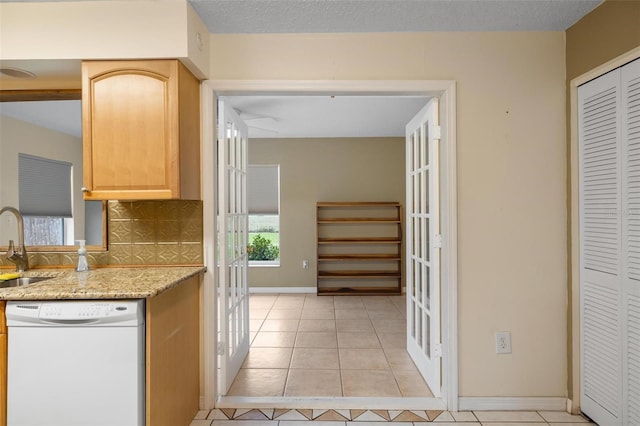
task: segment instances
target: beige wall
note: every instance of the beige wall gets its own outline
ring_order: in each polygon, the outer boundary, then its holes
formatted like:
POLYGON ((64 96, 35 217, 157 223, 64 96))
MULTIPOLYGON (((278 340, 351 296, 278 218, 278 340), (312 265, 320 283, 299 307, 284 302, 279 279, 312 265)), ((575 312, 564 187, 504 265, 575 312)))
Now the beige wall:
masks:
POLYGON ((567 393, 566 340, 567 273, 566 220, 565 70, 564 34, 559 32, 495 33, 325 34, 317 35, 211 35, 211 72, 214 79, 377 79, 385 80, 424 79, 453 79, 457 81, 458 146, 459 366, 460 396, 548 396, 565 397, 567 393), (513 354, 495 355, 494 332, 512 331, 513 354))
POLYGON ((404 138, 313 138, 309 139, 250 139, 249 152, 249 164, 261 164, 280 165, 280 239, 281 261, 280 267, 250 267, 249 282, 251 286, 300 287, 315 287, 317 267, 316 260, 316 201, 399 201, 404 205, 405 192, 404 155, 404 138), (307 271, 301 267, 303 259, 309 259, 310 267, 307 271))
MULTIPOLYGON (((608 0, 566 31, 566 56, 567 94, 569 94, 572 80, 632 50, 640 48, 640 1, 618 1, 608 0)), ((577 410, 579 403, 579 336, 578 261, 578 213, 577 206, 578 198, 576 182, 578 178, 577 161, 574 154, 573 158, 567 158, 569 171, 567 183, 569 196, 567 201, 570 223, 568 230, 568 237, 573 243, 569 245, 568 284, 568 291, 571 302, 567 313, 569 338, 567 342, 568 348, 568 376, 569 398, 573 399, 577 410)), ((571 133, 571 112, 569 101, 566 108, 567 120, 567 152, 577 153, 577 145, 571 141, 576 138, 571 133)))

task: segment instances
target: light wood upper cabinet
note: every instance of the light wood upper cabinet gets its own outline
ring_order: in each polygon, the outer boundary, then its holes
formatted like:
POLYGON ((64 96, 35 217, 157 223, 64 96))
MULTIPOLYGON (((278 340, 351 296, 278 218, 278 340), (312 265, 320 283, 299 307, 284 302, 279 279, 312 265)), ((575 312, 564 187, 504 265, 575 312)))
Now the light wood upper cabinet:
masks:
POLYGON ((177 60, 146 60, 142 61, 84 61, 82 66, 83 164, 84 198, 88 200, 123 199, 200 199, 200 110, 199 81, 177 60))

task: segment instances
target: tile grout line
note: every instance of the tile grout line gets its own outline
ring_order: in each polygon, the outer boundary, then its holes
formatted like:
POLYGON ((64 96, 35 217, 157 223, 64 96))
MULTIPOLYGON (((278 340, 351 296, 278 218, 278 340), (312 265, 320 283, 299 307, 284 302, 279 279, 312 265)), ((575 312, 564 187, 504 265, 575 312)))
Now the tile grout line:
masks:
MULTIPOLYGON (((391 367, 391 364, 389 360, 387 352, 385 351, 378 331, 375 327, 373 320, 369 312, 369 310, 365 303, 365 310, 367 311, 367 315, 375 334, 379 344, 388 366, 388 368, 393 378, 397 388, 400 395, 403 396, 401 388, 397 378, 391 367)), ((395 307, 395 304, 391 304, 395 307)))
POLYGON ((335 296, 331 296, 333 301, 332 305, 333 307, 333 316, 334 326, 336 337, 336 342, 337 348, 336 348, 338 360, 338 368, 340 383, 340 392, 342 397, 345 397, 345 391, 343 373, 342 364, 340 354, 340 344, 338 338, 338 328, 336 312, 335 300, 335 296))
MULTIPOLYGON (((293 359, 295 351, 295 346, 298 336, 300 321, 302 314, 302 310, 304 307, 304 302, 301 310, 300 315, 297 319, 298 320, 298 324, 295 331, 295 336, 292 349, 291 350, 291 356, 290 358, 285 381, 281 396, 284 397, 286 393, 287 386, 290 382, 293 363, 293 359)), ((280 294, 276 299, 276 303, 280 298, 280 294)))

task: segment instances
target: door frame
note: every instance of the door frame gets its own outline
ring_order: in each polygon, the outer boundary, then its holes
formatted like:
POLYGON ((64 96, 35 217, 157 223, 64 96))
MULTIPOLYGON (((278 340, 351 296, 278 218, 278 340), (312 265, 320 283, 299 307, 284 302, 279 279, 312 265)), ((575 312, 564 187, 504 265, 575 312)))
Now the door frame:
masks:
MULTIPOLYGON (((459 402, 458 375, 458 331, 457 234, 457 150, 456 127, 456 82, 452 80, 205 80, 201 88, 202 176, 202 191, 204 222, 204 264, 216 266, 215 245, 215 137, 216 97, 221 96, 246 95, 341 95, 364 96, 368 95, 387 96, 424 96, 440 98, 440 124, 442 128, 441 164, 442 206, 442 281, 441 306, 443 350, 442 371, 442 395, 440 399, 449 411, 457 411, 459 402)), ((217 394, 215 377, 216 371, 216 317, 215 266, 207 267, 204 278, 203 295, 203 323, 202 356, 203 385, 200 405, 202 409, 214 409, 217 394)))
POLYGON ((629 62, 640 58, 640 47, 631 50, 571 80, 569 88, 570 104, 570 157, 569 170, 570 192, 569 196, 570 212, 570 255, 569 262, 570 284, 570 294, 568 318, 569 322, 569 346, 571 350, 568 369, 571 373, 568 385, 570 392, 567 402, 567 411, 574 414, 580 414, 581 399, 580 401, 581 386, 580 329, 581 331, 580 312, 580 221, 578 150, 578 87, 629 62))

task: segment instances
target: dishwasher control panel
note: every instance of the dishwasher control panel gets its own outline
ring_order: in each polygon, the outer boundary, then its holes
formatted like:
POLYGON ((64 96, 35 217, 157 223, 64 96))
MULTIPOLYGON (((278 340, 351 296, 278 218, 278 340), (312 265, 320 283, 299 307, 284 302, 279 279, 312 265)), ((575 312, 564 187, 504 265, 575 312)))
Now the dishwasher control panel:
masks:
POLYGON ((39 318, 44 319, 77 319, 98 318, 107 317, 111 315, 125 313, 129 308, 126 306, 115 305, 110 303, 49 303, 41 306, 39 314, 39 318))
POLYGON ((47 301, 33 302, 29 301, 9 302, 6 309, 7 323, 16 326, 27 326, 35 322, 53 325, 63 323, 74 323, 78 324, 89 323, 96 325, 129 322, 133 325, 144 323, 144 300, 117 300, 103 301, 79 300, 75 301, 65 300, 63 301, 47 301))

